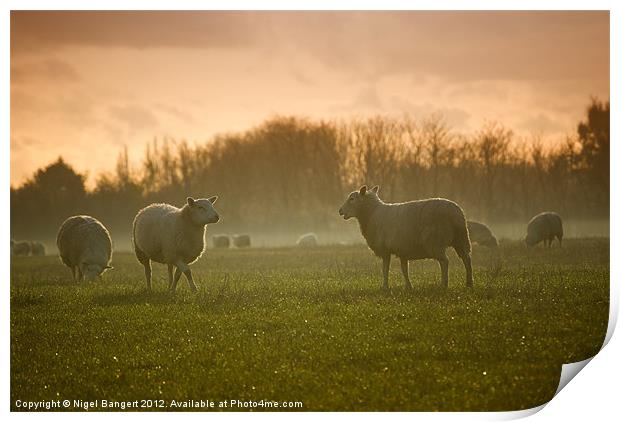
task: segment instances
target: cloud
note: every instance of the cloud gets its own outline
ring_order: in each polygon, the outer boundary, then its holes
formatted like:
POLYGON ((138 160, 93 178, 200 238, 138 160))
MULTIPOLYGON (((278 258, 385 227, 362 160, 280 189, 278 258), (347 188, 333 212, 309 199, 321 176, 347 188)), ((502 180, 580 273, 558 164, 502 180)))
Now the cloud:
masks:
POLYGON ((76 82, 81 79, 76 69, 71 64, 61 60, 51 58, 39 61, 20 63, 11 65, 11 84, 28 84, 39 81, 51 81, 55 83, 70 82, 76 82))
POLYGON ((289 57, 312 57, 330 68, 347 72, 360 79, 372 80, 390 74, 408 73, 429 74, 452 80, 504 79, 539 80, 553 80, 559 76, 579 78, 592 76, 609 77, 609 11, 466 11, 284 12, 110 11, 12 11, 11 16, 11 53, 18 54, 34 50, 52 50, 70 46, 120 47, 143 49, 150 48, 216 48, 220 49, 253 48, 265 53, 289 57))
POLYGON ((549 133, 560 132, 565 129, 566 125, 559 122, 551 118, 548 115, 541 113, 529 116, 518 123, 517 127, 523 130, 538 133, 549 133))
POLYGON ((109 107, 109 114, 118 121, 124 123, 130 130, 139 130, 147 128, 151 128, 158 125, 158 121, 155 115, 147 109, 137 105, 125 105, 123 106, 113 106, 109 107))
POLYGON ((134 48, 169 47, 205 48, 214 47, 239 47, 252 44, 256 38, 256 31, 261 28, 251 24, 252 14, 243 12, 149 11, 11 11, 11 54, 18 54, 31 51, 54 49, 69 46, 125 47, 134 48))
POLYGON ((188 112, 180 109, 172 105, 165 104, 159 103, 154 106, 164 112, 186 123, 193 123, 195 120, 193 116, 188 112))

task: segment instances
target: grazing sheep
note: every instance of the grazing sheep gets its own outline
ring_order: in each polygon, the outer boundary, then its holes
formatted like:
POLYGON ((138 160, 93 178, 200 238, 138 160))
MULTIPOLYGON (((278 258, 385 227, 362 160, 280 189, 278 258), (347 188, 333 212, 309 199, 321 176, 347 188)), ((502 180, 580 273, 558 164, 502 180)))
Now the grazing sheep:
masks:
POLYGON ((233 236, 233 243, 235 247, 240 248, 246 248, 251 246, 251 240, 249 235, 247 234, 239 234, 241 235, 237 235, 233 236))
POLYGON ((15 256, 26 256, 30 255, 31 251, 31 247, 30 242, 26 241, 12 241, 11 246, 11 254, 15 256))
POLYGON ((168 204, 152 204, 139 211, 133 222, 133 240, 136 256, 140 263, 144 266, 147 288, 151 290, 151 260, 160 263, 167 264, 168 268, 169 289, 175 292, 181 273, 185 274, 191 289, 197 291, 189 265, 198 259, 202 255, 204 248, 204 238, 207 224, 219 222, 219 216, 213 206, 217 199, 217 195, 207 199, 195 199, 188 196, 187 203, 181 209, 168 204), (175 266, 174 278, 172 272, 175 266))
POLYGON ((230 237, 227 235, 214 235, 213 238, 213 244, 214 248, 229 248, 230 246, 230 237))
POLYGON ((362 233, 369 247, 375 254, 383 259, 383 289, 388 290, 388 278, 391 255, 399 256, 406 289, 411 289, 408 272, 408 261, 429 258, 436 259, 440 263, 443 285, 448 286, 448 268, 449 262, 445 252, 448 247, 453 247, 463 262, 466 270, 466 286, 471 287, 473 283, 471 260, 471 247, 464 214, 460 206, 449 200, 436 198, 393 204, 384 203, 377 195, 378 185, 369 190, 363 185, 359 191, 352 192, 338 212, 346 220, 352 217, 357 218, 362 233))
POLYGON ((31 254, 34 256, 45 256, 46 252, 45 245, 42 243, 38 241, 32 241, 31 243, 30 241, 31 250, 31 254))
POLYGON ((482 223, 468 220, 467 225, 469 233, 470 240, 472 243, 476 243, 482 246, 493 248, 498 248, 498 242, 496 238, 488 226, 482 223))
POLYGON ((112 256, 112 244, 109 232, 101 222, 91 216, 82 215, 71 217, 64 221, 59 230, 57 237, 57 245, 62 262, 72 270, 73 280, 80 282, 84 280, 91 281, 98 277, 106 270, 112 268, 109 264, 112 256))
POLYGON ((318 243, 316 234, 312 233, 307 233, 300 236, 295 244, 299 247, 316 247, 318 243))
POLYGON ((528 224, 525 242, 528 247, 531 247, 544 240, 544 245, 550 247, 554 238, 558 239, 560 247, 562 243, 563 233, 562 219, 556 212, 542 212, 531 219, 528 224))

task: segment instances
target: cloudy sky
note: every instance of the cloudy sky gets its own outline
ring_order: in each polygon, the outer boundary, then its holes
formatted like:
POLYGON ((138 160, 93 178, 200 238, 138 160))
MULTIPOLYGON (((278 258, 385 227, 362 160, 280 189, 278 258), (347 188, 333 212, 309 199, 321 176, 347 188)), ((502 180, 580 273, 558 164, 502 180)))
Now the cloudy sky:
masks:
POLYGON ((381 114, 423 116, 439 111, 456 131, 473 132, 486 120, 499 120, 520 135, 538 134, 551 141, 573 131, 591 96, 609 99, 609 14, 605 12, 109 12, 11 12, 11 181, 15 186, 28 178, 37 168, 61 156, 92 177, 99 171, 111 170, 122 147, 127 145, 132 159, 139 160, 148 141, 166 136, 196 142, 206 142, 214 133, 245 130, 276 114, 297 115, 318 119, 381 114))

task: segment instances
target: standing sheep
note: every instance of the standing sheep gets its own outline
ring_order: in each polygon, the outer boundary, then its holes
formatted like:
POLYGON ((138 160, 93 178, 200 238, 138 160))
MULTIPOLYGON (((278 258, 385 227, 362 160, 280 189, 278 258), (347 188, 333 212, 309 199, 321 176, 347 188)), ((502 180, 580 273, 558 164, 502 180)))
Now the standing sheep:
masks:
POLYGON ((213 241, 213 247, 216 248, 229 248, 230 246, 230 237, 227 235, 214 235, 212 239, 213 241))
POLYGON ((235 247, 240 248, 246 248, 251 246, 251 240, 249 235, 247 234, 240 234, 238 235, 234 235, 233 238, 233 243, 235 247))
POLYGON ((385 203, 377 195, 378 185, 368 191, 366 186, 362 186, 359 191, 352 192, 338 212, 346 220, 352 217, 357 218, 362 233, 369 247, 375 254, 383 259, 383 289, 388 290, 388 278, 391 255, 399 256, 406 289, 412 289, 408 273, 408 261, 429 258, 436 259, 440 263, 443 285, 448 286, 448 268, 449 262, 445 252, 448 247, 453 247, 463 262, 466 270, 466 285, 471 288, 473 281, 471 259, 471 247, 464 214, 461 208, 454 202, 444 199, 427 199, 394 204, 385 203))
POLYGON ((204 248, 204 238, 207 224, 219 222, 219 216, 213 206, 217 199, 217 195, 207 199, 195 199, 188 196, 187 203, 181 209, 168 204, 152 204, 138 212, 133 223, 133 240, 136 256, 140 263, 144 266, 147 288, 151 291, 151 260, 168 266, 169 289, 175 292, 181 273, 185 274, 191 289, 197 291, 189 265, 195 261, 202 255, 204 248), (173 267, 177 267, 173 278, 173 267))
POLYGON ((542 212, 531 219, 528 224, 527 229, 527 234, 525 240, 526 245, 530 247, 534 246, 543 240, 545 246, 551 247, 552 242, 554 238, 557 238, 561 247, 563 235, 563 227, 561 218, 556 212, 542 212))
POLYGON ((467 225, 471 242, 474 243, 491 248, 498 248, 498 243, 497 239, 492 232, 488 226, 482 223, 468 220, 467 225))
POLYGON ((30 242, 26 241, 12 241, 11 246, 11 254, 15 256, 26 256, 30 255, 31 251, 31 247, 30 242))
POLYGON ((30 241, 31 250, 31 254, 34 256, 45 256, 46 252, 45 246, 42 242, 36 241, 32 241, 31 243, 30 241))
POLYGON ((112 242, 108 231, 102 223, 90 216, 82 215, 71 217, 64 221, 59 230, 57 237, 57 245, 62 262, 72 270, 73 280, 80 282, 85 279, 90 281, 101 275, 106 270, 112 268, 109 264, 112 256, 112 242))
POLYGON ((312 233, 307 233, 300 236, 295 244, 299 247, 316 247, 318 243, 316 234, 312 233))

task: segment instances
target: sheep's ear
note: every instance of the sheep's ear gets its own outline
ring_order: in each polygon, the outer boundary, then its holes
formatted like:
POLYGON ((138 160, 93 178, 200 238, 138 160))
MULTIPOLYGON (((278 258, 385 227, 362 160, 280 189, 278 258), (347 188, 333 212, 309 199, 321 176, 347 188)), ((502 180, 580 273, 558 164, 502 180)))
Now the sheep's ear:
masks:
POLYGON ((364 185, 360 188, 359 192, 361 195, 365 195, 367 190, 367 187, 368 186, 364 185))
POLYGON ((376 185, 371 189, 371 192, 376 193, 378 193, 379 187, 380 186, 376 185))
POLYGON ((208 201, 212 203, 213 204, 217 201, 218 197, 219 196, 215 196, 208 198, 208 201))
POLYGON ((187 200, 187 204, 190 206, 194 205, 195 199, 192 197, 188 197, 187 200))

